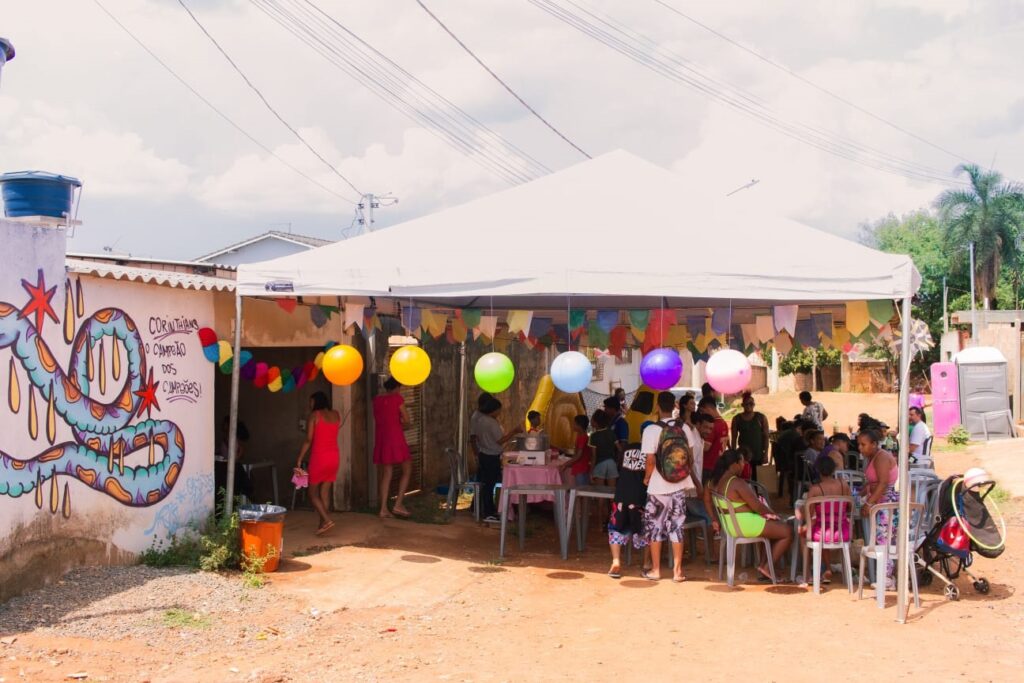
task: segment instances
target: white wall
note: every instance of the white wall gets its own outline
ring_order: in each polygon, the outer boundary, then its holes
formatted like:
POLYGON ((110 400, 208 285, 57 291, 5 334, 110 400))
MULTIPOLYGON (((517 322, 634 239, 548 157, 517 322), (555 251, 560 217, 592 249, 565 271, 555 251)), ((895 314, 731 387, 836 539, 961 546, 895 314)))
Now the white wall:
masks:
POLYGON ((0 272, 0 422, 0 599, 44 582, 77 565, 128 561, 155 540, 209 514, 213 501, 213 365, 204 358, 194 329, 213 324, 212 294, 92 277, 64 278, 63 239, 0 223, 0 244, 10 265, 0 272), (47 316, 42 323, 41 340, 36 338, 35 315, 22 319, 14 309, 22 309, 28 300, 22 278, 34 285, 41 267, 47 289, 56 287, 50 300, 57 322, 47 316), (157 403, 140 415, 140 395, 151 380, 157 403), (72 294, 70 311, 66 306, 67 284, 72 294), (76 349, 80 349, 78 367, 71 367, 76 349), (94 340, 92 354, 86 351, 89 336, 94 340), (80 285, 82 308, 76 311, 80 285))

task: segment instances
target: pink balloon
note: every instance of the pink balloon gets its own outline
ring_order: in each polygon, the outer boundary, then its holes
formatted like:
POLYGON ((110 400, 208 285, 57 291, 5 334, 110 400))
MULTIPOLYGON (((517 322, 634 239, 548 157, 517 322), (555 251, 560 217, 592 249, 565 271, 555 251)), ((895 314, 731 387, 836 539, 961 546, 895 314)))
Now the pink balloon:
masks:
POLYGON ((707 362, 705 372, 707 380, 715 390, 723 394, 734 394, 742 392, 749 384, 753 373, 749 362, 745 355, 735 350, 727 349, 713 354, 707 362))

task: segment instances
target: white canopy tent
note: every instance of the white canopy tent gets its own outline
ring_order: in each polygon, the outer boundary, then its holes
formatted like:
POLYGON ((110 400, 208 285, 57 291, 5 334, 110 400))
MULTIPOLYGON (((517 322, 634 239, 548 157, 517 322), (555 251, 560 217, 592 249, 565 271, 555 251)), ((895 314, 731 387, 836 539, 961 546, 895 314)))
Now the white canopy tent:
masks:
POLYGON ((466 305, 490 296, 501 299, 502 307, 562 306, 568 293, 578 307, 627 305, 638 307, 667 298, 667 305, 678 306, 714 300, 789 302, 821 302, 860 299, 899 299, 914 294, 921 280, 909 257, 882 253, 783 217, 764 215, 738 204, 742 199, 708 197, 686 186, 678 176, 620 150, 528 183, 471 202, 352 239, 278 259, 238 267, 238 291, 243 295, 357 295, 423 299, 466 305))
MULTIPOLYGON (((273 260, 238 267, 235 357, 240 353, 241 296, 290 296, 384 297, 438 306, 565 310, 570 300, 573 308, 676 308, 723 305, 745 308, 790 303, 807 305, 883 299, 902 300, 902 324, 910 322, 910 299, 920 286, 920 276, 909 257, 880 252, 789 219, 759 212, 742 198, 711 197, 686 185, 680 177, 623 151, 616 151, 525 184, 373 233, 273 260)), ((907 481, 909 334, 904 334, 900 390, 900 481, 907 481)), ((898 619, 906 619, 908 563, 906 538, 900 544, 898 619)), ((234 364, 231 424, 237 420, 238 367, 234 364)), ((902 496, 901 519, 909 519, 909 496, 902 496)))

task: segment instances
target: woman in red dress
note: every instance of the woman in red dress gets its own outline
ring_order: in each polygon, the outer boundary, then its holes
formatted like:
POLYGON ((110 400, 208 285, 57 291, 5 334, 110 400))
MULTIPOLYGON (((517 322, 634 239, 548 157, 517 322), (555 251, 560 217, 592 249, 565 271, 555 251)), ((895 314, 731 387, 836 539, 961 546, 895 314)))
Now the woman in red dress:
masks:
POLYGON ((310 398, 311 413, 308 421, 307 436, 300 450, 296 468, 297 473, 303 473, 302 462, 308 451, 310 455, 308 470, 309 494, 310 501, 321 518, 316 534, 320 536, 335 525, 329 516, 329 501, 330 487, 336 479, 339 462, 338 433, 342 420, 339 413, 331 409, 329 401, 325 393, 318 390, 310 398))
POLYGON ((389 518, 396 515, 403 518, 409 517, 409 513, 404 504, 404 497, 410 481, 412 465, 410 453, 403 430, 410 424, 410 418, 404 404, 404 399, 399 392, 400 383, 392 377, 387 379, 384 384, 384 393, 373 398, 373 411, 375 426, 375 434, 373 458, 374 464, 381 468, 380 485, 380 518, 389 518), (395 464, 401 466, 398 494, 392 512, 388 510, 388 494, 395 464))

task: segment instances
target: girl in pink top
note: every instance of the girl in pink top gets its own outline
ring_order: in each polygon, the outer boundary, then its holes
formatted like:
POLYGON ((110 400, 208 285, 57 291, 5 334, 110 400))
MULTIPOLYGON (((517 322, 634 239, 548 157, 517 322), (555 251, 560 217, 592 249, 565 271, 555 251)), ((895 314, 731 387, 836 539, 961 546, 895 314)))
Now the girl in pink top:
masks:
MULTIPOLYGON (((899 502, 899 495, 894 486, 898 476, 897 464, 894 456, 879 446, 882 437, 877 431, 869 429, 860 432, 857 439, 860 454, 870 462, 865 469, 866 482, 861 512, 863 520, 871 520, 871 508, 874 504, 899 502)), ((875 540, 876 544, 895 544, 896 524, 891 525, 891 538, 887 538, 884 532, 889 523, 887 513, 879 513, 878 518, 878 529, 875 540)), ((893 575, 895 562, 893 557, 886 564, 886 579, 887 589, 893 590, 895 585, 893 575)), ((883 577, 875 577, 880 581, 883 577)))
POLYGON ((399 392, 400 383, 392 377, 387 379, 384 384, 384 393, 373 398, 373 411, 375 426, 375 434, 373 458, 374 464, 381 468, 380 485, 380 497, 381 505, 379 516, 384 519, 396 516, 406 518, 410 515, 404 504, 404 498, 411 476, 412 463, 409 448, 405 439, 404 430, 411 422, 404 404, 404 399, 399 392), (388 511, 388 496, 395 464, 401 467, 398 492, 392 511, 388 511))
POLYGON ((329 498, 331 486, 336 479, 339 462, 338 434, 342 421, 340 414, 332 409, 325 393, 318 390, 310 398, 311 413, 308 420, 307 436, 300 450, 295 470, 299 475, 306 472, 301 468, 305 457, 309 451, 308 477, 310 502, 321 518, 316 534, 320 536, 335 525, 329 516, 329 498))

